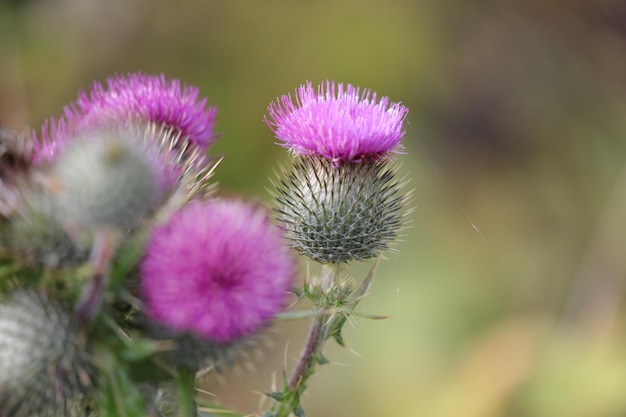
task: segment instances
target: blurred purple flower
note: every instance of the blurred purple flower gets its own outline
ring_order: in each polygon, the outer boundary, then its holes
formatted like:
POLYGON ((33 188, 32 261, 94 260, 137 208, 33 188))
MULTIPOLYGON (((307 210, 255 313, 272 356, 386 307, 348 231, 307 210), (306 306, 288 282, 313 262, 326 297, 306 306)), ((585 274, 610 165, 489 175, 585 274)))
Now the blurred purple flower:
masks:
POLYGON ((195 87, 188 86, 175 79, 167 80, 163 74, 158 76, 135 73, 124 76, 118 75, 108 79, 106 88, 98 82, 94 83, 89 92, 80 92, 76 101, 65 107, 63 117, 58 120, 51 119, 44 124, 40 138, 35 137, 35 146, 33 159, 35 163, 52 160, 67 140, 74 134, 105 124, 150 123, 173 130, 203 154, 217 140, 217 136, 213 131, 216 123, 217 107, 208 107, 206 98, 199 100, 199 90, 195 87))
MULTIPOLYGON (((32 161, 36 165, 46 162, 53 161, 70 139, 72 135, 70 131, 71 128, 65 118, 62 117, 58 119, 52 118, 47 119, 42 126, 40 136, 33 130, 32 137, 33 146, 32 161)), ((74 118, 72 118, 71 126, 73 126, 74 118)))
POLYGON ((377 100, 377 95, 368 89, 361 90, 349 84, 344 88, 343 84, 327 81, 317 86, 317 93, 310 82, 300 86, 296 91, 296 104, 292 100, 291 95, 285 95, 268 106, 269 120, 266 116, 265 121, 282 143, 281 146, 291 149, 295 154, 312 155, 321 155, 337 164, 343 162, 358 162, 364 160, 375 159, 397 150, 404 135, 403 121, 409 109, 399 103, 391 103, 388 97, 383 97, 377 100))
POLYGON ((254 333, 271 319, 284 307, 288 290, 295 273, 296 264, 289 250, 284 246, 281 232, 270 224, 265 213, 252 205, 239 201, 212 200, 192 203, 177 212, 168 222, 154 231, 147 247, 146 256, 141 265, 141 294, 146 307, 147 315, 154 320, 177 331, 188 332, 218 343, 225 343, 254 333))

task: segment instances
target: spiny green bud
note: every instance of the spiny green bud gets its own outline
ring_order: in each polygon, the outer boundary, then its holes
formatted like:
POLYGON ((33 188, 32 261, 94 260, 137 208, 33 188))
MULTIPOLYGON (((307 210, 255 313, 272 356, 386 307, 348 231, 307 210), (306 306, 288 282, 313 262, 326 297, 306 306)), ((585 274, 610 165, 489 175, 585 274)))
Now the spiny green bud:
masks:
POLYGON ((30 190, 23 195, 21 203, 11 219, 4 227, 0 228, 0 246, 18 260, 25 264, 32 266, 44 265, 52 268, 74 266, 86 261, 89 252, 87 246, 72 240, 58 221, 55 214, 53 200, 47 195, 34 190, 30 190))
POLYGON ((91 385, 91 368, 86 357, 84 342, 68 314, 59 306, 51 302, 44 297, 28 291, 17 291, 0 301, 0 415, 4 417, 56 416, 76 415, 76 404, 81 404, 91 385))
POLYGON ((126 230, 132 228, 155 209, 163 195, 155 162, 138 141, 124 136, 125 132, 104 131, 89 133, 96 136, 73 142, 55 162, 52 169, 52 190, 56 197, 59 220, 64 224, 77 226, 82 231, 90 231, 98 227, 110 227, 126 230))
POLYGON ((328 158, 302 156, 297 158, 292 171, 278 186, 278 219, 284 227, 286 237, 294 248, 309 258, 322 263, 338 263, 375 257, 388 247, 390 241, 394 239, 402 223, 402 207, 405 197, 400 194, 400 186, 395 177, 395 170, 387 167, 383 161, 361 162, 345 162, 336 167, 328 158))

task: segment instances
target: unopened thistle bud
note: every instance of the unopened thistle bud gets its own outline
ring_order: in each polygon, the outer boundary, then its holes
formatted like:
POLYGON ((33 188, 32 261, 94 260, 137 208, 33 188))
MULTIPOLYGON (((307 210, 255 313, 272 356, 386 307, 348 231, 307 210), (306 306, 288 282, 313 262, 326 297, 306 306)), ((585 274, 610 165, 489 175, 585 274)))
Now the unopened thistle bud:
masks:
POLYGON ((0 416, 7 417, 47 416, 83 415, 76 412, 76 404, 81 403, 90 392, 93 372, 86 353, 85 342, 76 328, 70 316, 59 306, 44 297, 28 291, 17 291, 0 301, 0 416))
POLYGON ((395 177, 395 169, 386 166, 391 154, 398 151, 404 132, 402 123, 409 109, 398 103, 391 103, 386 96, 378 100, 376 94, 368 90, 326 82, 315 91, 310 82, 296 90, 296 104, 288 94, 268 107, 270 119, 265 120, 282 144, 296 155, 293 170, 286 173, 287 178, 278 184, 278 219, 285 229, 286 236, 298 251, 316 261, 324 263, 336 263, 367 259, 378 256, 395 237, 402 223, 404 197, 400 191, 401 186, 395 177))

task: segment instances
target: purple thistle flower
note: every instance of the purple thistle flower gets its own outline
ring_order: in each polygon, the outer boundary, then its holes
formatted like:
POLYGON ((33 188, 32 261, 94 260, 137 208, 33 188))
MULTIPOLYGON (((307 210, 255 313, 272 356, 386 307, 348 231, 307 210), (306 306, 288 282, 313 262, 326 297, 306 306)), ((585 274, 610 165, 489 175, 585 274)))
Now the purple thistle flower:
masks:
POLYGON ((378 100, 376 94, 367 89, 362 90, 349 84, 344 88, 343 84, 327 81, 319 85, 316 93, 310 81, 296 89, 296 101, 294 105, 291 95, 285 95, 268 106, 269 120, 266 116, 265 121, 278 139, 283 142, 281 146, 292 150, 295 154, 324 156, 335 164, 375 159, 397 150, 404 135, 403 121, 409 109, 399 103, 391 103, 388 97, 383 97, 378 100))
POLYGON ((84 131, 108 124, 149 123, 172 130, 203 155, 218 137, 213 131, 216 123, 217 107, 208 107, 206 98, 199 100, 199 90, 195 87, 188 86, 175 79, 167 80, 163 74, 158 76, 134 73, 123 76, 116 76, 108 79, 106 88, 98 82, 94 83, 89 93, 81 91, 76 101, 65 107, 63 116, 58 120, 50 119, 44 123, 40 138, 33 134, 35 144, 33 159, 35 163, 53 160, 58 152, 71 137, 84 131))
POLYGON ((217 343, 225 343, 254 333, 271 319, 284 307, 288 289, 295 274, 295 262, 289 250, 284 246, 281 232, 269 223, 266 213, 252 205, 239 201, 212 200, 191 203, 172 216, 168 223, 155 229, 148 244, 145 258, 141 265, 141 294, 149 317, 159 323, 179 332, 188 332, 217 343))

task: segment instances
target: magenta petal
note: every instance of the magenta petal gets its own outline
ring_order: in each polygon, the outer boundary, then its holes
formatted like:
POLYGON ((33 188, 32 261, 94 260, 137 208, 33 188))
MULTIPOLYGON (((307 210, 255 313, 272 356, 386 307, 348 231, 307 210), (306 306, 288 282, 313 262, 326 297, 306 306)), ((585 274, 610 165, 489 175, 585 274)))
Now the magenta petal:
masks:
POLYGON ((285 95, 268 106, 269 117, 265 121, 285 147, 297 154, 308 155, 319 155, 336 162, 356 162, 367 159, 375 159, 381 156, 398 150, 401 140, 405 132, 402 124, 409 110, 400 103, 391 103, 388 97, 377 98, 376 94, 367 89, 362 90, 349 84, 344 88, 344 84, 328 81, 319 85, 316 92, 310 82, 300 86, 295 92, 295 104, 290 95, 285 95))
POLYGON ((253 206, 239 201, 215 200, 191 203, 172 216, 168 223, 154 230, 148 245, 146 256, 141 265, 141 294, 148 314, 152 319, 177 331, 190 332, 216 342, 226 342, 254 333, 284 308, 288 289, 295 274, 295 262, 290 252, 284 245, 281 231, 270 224, 265 213, 253 206))

